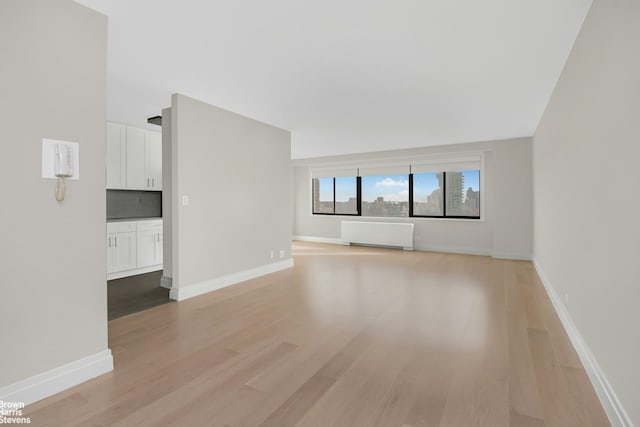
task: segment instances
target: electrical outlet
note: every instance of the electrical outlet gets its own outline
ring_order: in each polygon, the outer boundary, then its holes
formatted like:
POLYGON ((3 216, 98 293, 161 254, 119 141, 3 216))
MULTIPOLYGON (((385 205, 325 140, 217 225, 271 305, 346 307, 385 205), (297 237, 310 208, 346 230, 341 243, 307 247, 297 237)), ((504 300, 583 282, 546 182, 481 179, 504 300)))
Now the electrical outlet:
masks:
POLYGON ((270 253, 270 258, 273 259, 274 259, 275 255, 275 254, 274 250, 271 250, 270 253))
POLYGON ((285 252, 284 250, 280 250, 280 258, 284 258, 285 256, 285 252))

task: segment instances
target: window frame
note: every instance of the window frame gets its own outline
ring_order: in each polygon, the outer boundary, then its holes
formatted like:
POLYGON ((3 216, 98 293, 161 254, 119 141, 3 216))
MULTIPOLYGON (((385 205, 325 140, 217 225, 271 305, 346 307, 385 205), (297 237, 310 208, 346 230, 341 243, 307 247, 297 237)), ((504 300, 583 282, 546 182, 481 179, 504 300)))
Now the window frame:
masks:
POLYGON ((332 177, 333 187, 333 213, 321 212, 315 212, 314 199, 313 200, 314 186, 314 178, 312 178, 311 183, 311 195, 312 215, 337 216, 361 216, 362 211, 361 206, 362 201, 361 196, 361 176, 357 175, 356 178, 356 211, 358 212, 352 214, 348 213, 336 213, 336 176, 332 177))
MULTIPOLYGON (((383 178, 381 177, 388 178, 393 177, 406 176, 408 183, 410 173, 394 173, 378 175, 364 175, 364 177, 372 177, 383 178)), ((365 218, 374 218, 397 219, 405 219, 410 218, 409 209, 407 209, 407 216, 385 216, 363 215, 365 214, 360 215, 365 218)), ((362 214, 364 210, 362 203, 365 202, 364 201, 361 197, 359 209, 362 214)), ((407 197, 407 205, 409 202, 410 197, 407 197)), ((359 185, 362 185, 360 179, 359 185)), ((406 190, 409 190, 408 186, 406 190)), ((371 202, 366 201, 370 204, 371 202)))
MULTIPOLYGON (((480 220, 482 212, 481 208, 482 202, 482 196, 479 197, 478 202, 478 216, 452 215, 447 215, 447 200, 446 185, 447 187, 446 171, 442 171, 443 177, 442 193, 443 213, 442 215, 414 215, 414 206, 413 201, 414 197, 413 190, 413 173, 409 173, 409 218, 425 218, 448 219, 459 219, 480 220)), ((479 179, 479 187, 481 183, 482 172, 481 169, 478 169, 479 179)), ((478 193, 482 194, 482 190, 480 187, 478 193)))
POLYGON ((484 160, 483 155, 480 159, 480 164, 478 168, 468 168, 457 170, 450 170, 450 172, 463 172, 469 170, 478 170, 478 191, 479 195, 478 200, 478 216, 464 215, 447 215, 447 195, 446 191, 447 183, 446 170, 436 172, 443 174, 443 183, 442 187, 443 197, 443 211, 442 215, 424 215, 414 214, 414 174, 409 168, 409 173, 406 174, 408 178, 408 216, 396 217, 380 217, 363 215, 362 202, 362 177, 359 172, 355 175, 356 181, 356 208, 357 212, 352 214, 346 213, 336 213, 336 177, 331 177, 333 182, 333 213, 319 212, 314 211, 313 189, 314 191, 313 178, 311 180, 311 203, 312 207, 311 212, 312 215, 334 216, 354 216, 366 218, 382 218, 387 219, 410 220, 414 218, 423 219, 446 219, 461 220, 482 221, 484 220, 482 200, 484 196, 483 183, 484 176, 483 172, 484 160))

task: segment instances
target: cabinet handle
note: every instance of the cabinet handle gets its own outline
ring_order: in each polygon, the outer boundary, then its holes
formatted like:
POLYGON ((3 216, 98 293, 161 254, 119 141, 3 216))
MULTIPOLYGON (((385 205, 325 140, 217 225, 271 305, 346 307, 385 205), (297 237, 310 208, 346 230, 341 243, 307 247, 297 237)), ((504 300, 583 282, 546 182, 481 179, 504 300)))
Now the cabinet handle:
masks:
POLYGON ((152 187, 155 187, 154 178, 152 178, 151 182, 152 180, 152 187))
POLYGON ((149 187, 149 178, 147 178, 147 187, 149 187))
POLYGON ((112 238, 108 237, 108 246, 110 249, 111 245, 111 239, 112 238))
POLYGON ((119 246, 117 244, 117 237, 114 237, 115 243, 115 247, 119 246))

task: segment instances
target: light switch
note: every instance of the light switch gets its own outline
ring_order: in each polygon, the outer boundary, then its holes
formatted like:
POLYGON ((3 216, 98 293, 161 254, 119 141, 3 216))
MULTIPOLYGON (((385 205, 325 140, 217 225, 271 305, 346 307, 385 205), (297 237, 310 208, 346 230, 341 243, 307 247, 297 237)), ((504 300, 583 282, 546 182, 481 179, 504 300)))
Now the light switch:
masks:
POLYGON ((189 204, 189 197, 187 195, 183 195, 182 198, 182 206, 188 206, 189 204))

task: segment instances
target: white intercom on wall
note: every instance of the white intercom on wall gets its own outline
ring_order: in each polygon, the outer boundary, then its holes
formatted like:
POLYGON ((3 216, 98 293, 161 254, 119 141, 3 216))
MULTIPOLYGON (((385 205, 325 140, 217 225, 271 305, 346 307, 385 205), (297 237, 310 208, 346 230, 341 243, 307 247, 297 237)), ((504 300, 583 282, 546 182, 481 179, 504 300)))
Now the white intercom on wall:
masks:
POLYGON ((67 178, 73 176, 73 149, 69 145, 63 144, 56 144, 54 147, 54 155, 53 159, 54 163, 54 173, 56 177, 61 178, 67 178))
POLYGON ((55 196, 57 201, 60 202, 64 201, 66 186, 66 180, 79 180, 79 144, 74 142, 49 139, 42 139, 42 177, 56 179, 55 196))

